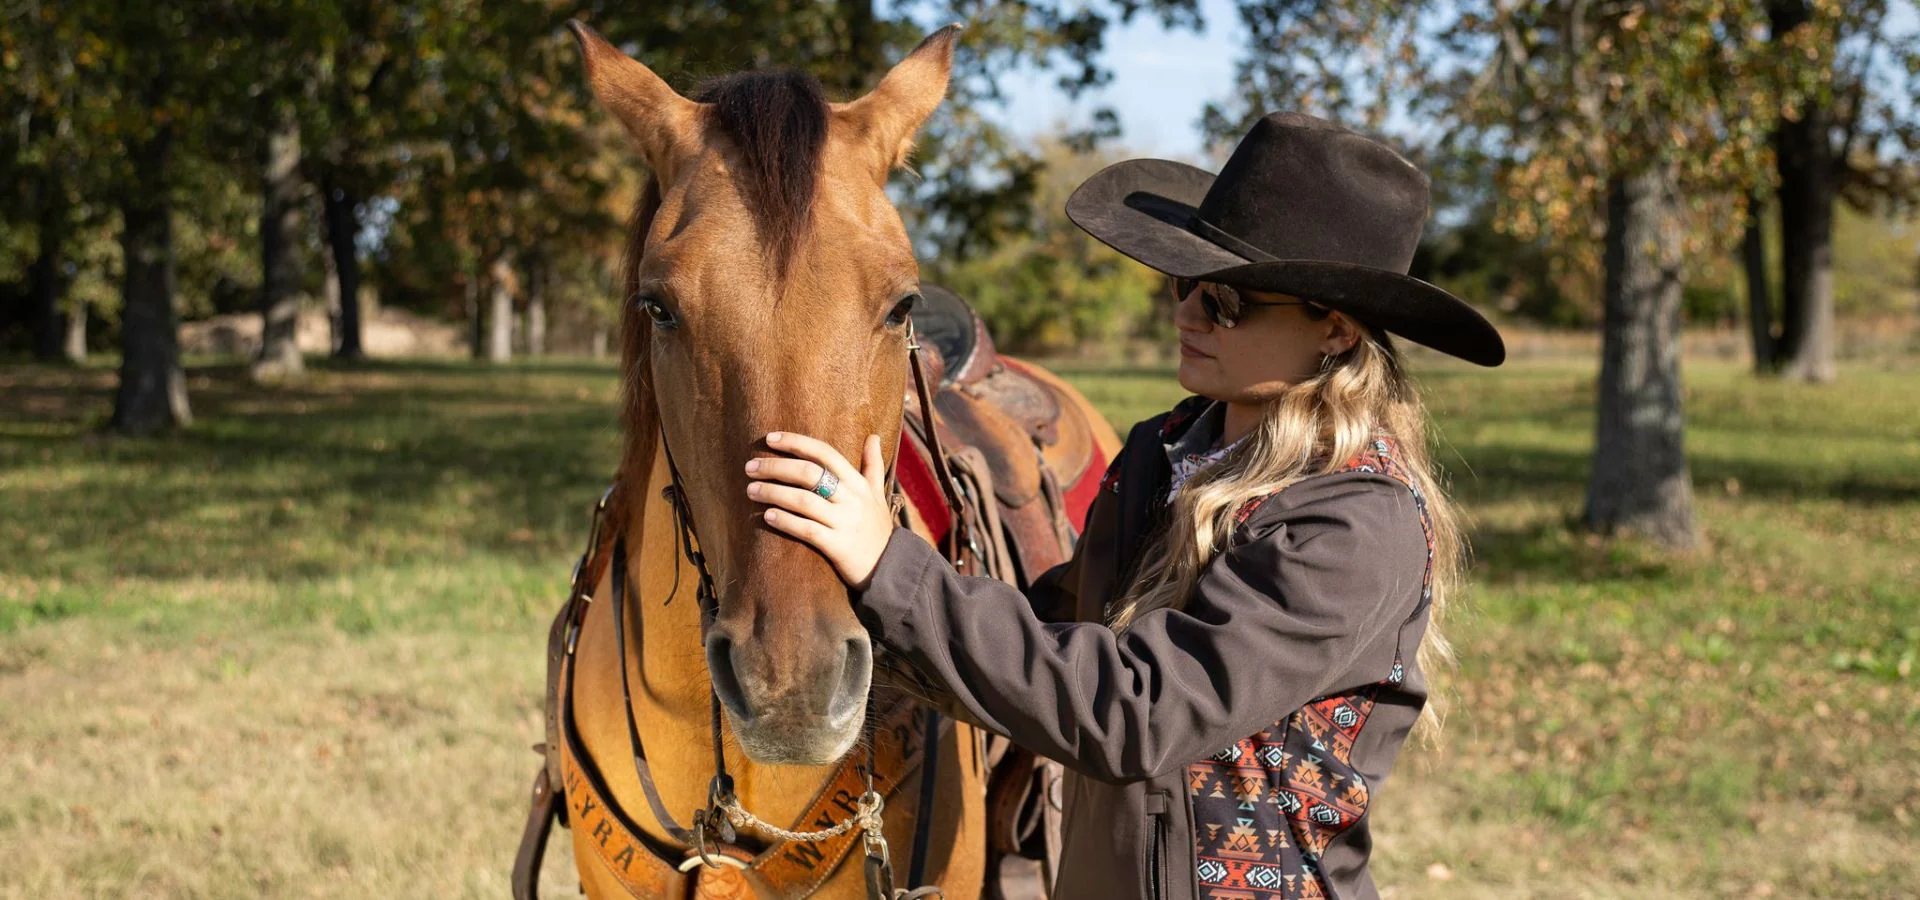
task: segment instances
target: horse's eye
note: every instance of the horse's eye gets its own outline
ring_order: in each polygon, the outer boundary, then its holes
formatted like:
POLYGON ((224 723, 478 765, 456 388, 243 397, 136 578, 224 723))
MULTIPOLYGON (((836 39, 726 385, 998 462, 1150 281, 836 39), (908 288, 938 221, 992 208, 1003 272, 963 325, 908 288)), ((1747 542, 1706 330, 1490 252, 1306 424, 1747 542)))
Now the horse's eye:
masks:
POLYGON ((920 294, 914 293, 903 297, 893 308, 887 317, 886 321, 889 326, 896 326, 904 325, 915 304, 920 298, 920 294))
POLYGON ((676 327, 677 321, 672 313, 657 296, 647 295, 640 295, 637 300, 642 309, 649 317, 655 326, 664 329, 670 329, 676 327))

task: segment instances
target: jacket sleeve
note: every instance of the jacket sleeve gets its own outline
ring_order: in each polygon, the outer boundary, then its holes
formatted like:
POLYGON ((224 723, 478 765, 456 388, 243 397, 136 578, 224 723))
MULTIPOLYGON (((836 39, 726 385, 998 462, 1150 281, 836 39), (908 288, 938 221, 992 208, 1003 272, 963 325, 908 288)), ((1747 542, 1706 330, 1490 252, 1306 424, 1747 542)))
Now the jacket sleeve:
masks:
POLYGON ((896 529, 866 590, 856 598, 856 611, 876 639, 939 681, 972 718, 1035 751, 1102 781, 1123 782, 1151 778, 1211 754, 1338 687, 1360 652, 1376 640, 1391 639, 1416 607, 1428 551, 1413 498, 1401 484, 1378 474, 1354 473, 1312 478, 1289 487, 1263 507, 1243 540, 1215 558, 1204 571, 1185 609, 1149 612, 1122 634, 1098 623, 1044 623, 1017 589, 995 580, 961 576, 917 535, 896 529))
MULTIPOLYGON (((1102 489, 1091 505, 1083 532, 1069 559, 1042 572, 1025 590, 1025 603, 1035 618, 1046 623, 1074 621, 1080 613, 1080 598, 1086 588, 1082 578, 1090 549, 1096 554, 1111 543, 1116 526, 1115 497, 1113 493, 1102 489)), ((876 683, 904 689, 952 718, 1005 733, 979 718, 948 690, 944 681, 916 665, 914 660, 882 643, 877 644, 874 659, 876 683)), ((888 553, 902 533, 952 571, 951 566, 930 546, 903 527, 889 540, 888 553)), ((995 579, 977 579, 1004 585, 995 579)))

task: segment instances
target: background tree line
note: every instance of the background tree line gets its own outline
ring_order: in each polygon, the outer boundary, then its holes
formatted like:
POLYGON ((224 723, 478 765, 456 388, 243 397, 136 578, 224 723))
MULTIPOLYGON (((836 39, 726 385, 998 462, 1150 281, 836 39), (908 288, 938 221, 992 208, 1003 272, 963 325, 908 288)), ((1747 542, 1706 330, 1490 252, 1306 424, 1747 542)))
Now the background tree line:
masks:
MULTIPOLYGON (((1072 95, 1110 80, 1099 51, 1112 24, 1151 15, 1176 28, 1203 25, 1195 0, 962 0, 880 5, 871 0, 558 4, 552 0, 211 0, 161 5, 118 0, 5 0, 0 5, 0 171, 8 187, 0 204, 0 335, 48 360, 114 347, 122 359, 113 428, 145 434, 190 420, 177 336, 180 317, 254 309, 264 323, 254 373, 282 378, 302 368, 294 330, 301 296, 330 298, 336 357, 363 355, 363 297, 468 324, 476 358, 544 351, 552 318, 587 327, 610 320, 621 221, 637 187, 624 139, 592 110, 560 22, 580 15, 690 93, 703 77, 743 68, 788 65, 812 71, 838 96, 856 95, 935 23, 968 22, 952 99, 926 133, 917 173, 893 185, 932 276, 974 298, 1005 345, 1042 352, 1124 341, 1166 330, 1153 278, 1075 231, 1059 211, 1072 184, 1116 155, 1112 112, 1093 111, 1087 128, 1034 144, 992 124, 1001 75, 1021 67, 1046 67, 1072 95)), ((1756 371, 1818 382, 1834 378, 1835 310, 1910 314, 1918 263, 1900 224, 1920 199, 1920 20, 1911 0, 1241 0, 1233 20, 1204 23, 1239 40, 1238 82, 1230 97, 1193 98, 1204 126, 1223 150, 1265 111, 1304 108, 1389 137, 1434 173, 1440 211, 1415 271, 1517 320, 1600 328, 1604 337, 1590 525, 1639 530, 1683 546, 1694 539, 1682 438, 1678 334, 1683 320, 1746 323, 1756 371), (1855 273, 1835 273, 1837 234, 1870 251, 1855 273)))
POLYGON ((79 358, 91 347, 119 349, 122 375, 113 427, 143 434, 190 420, 176 337, 179 318, 255 307, 265 323, 254 372, 281 378, 303 365, 293 335, 299 295, 332 297, 336 357, 363 356, 362 296, 371 278, 381 302, 471 322, 474 355, 498 360, 512 353, 516 318, 525 350, 541 352, 548 309, 558 305, 588 319, 609 319, 621 221, 636 192, 635 163, 621 135, 592 110, 562 22, 580 15, 692 93, 705 77, 750 67, 803 66, 843 97, 865 91, 889 63, 924 36, 927 22, 971 22, 951 103, 928 131, 919 176, 897 186, 928 256, 970 257, 1030 228, 1030 201, 1044 167, 1036 154, 980 115, 1001 98, 997 78, 1016 66, 1052 69, 1070 92, 1105 83, 1097 55, 1107 22, 1148 13, 1174 23, 1192 17, 1192 0, 880 6, 869 0, 799 5, 788 1, 559 4, 550 0, 209 0, 160 6, 116 0, 10 0, 1 8, 0 173, 6 184, 0 252, 9 341, 44 359, 79 358))

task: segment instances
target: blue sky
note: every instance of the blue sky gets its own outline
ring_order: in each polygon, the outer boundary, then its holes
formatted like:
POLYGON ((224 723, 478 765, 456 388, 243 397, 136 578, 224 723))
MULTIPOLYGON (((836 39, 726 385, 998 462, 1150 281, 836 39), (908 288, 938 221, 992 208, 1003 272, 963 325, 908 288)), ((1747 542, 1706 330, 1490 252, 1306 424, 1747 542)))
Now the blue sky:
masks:
MULTIPOLYGON (((1150 15, 1139 15, 1132 24, 1110 28, 1104 62, 1116 74, 1111 86, 1070 101, 1054 84, 1056 75, 1030 71, 1007 73, 1001 86, 1010 99, 1006 110, 988 113, 1020 134, 1029 136, 1051 132, 1057 123, 1084 124, 1091 110, 1102 103, 1112 105, 1120 117, 1123 132, 1116 144, 1131 154, 1202 160, 1205 151, 1197 122, 1204 103, 1224 98, 1233 86, 1235 60, 1245 52, 1239 33, 1239 21, 1234 0, 1199 0, 1206 28, 1201 34, 1186 30, 1167 31, 1150 15)), ((1887 25, 1893 34, 1908 35, 1920 28, 1919 0, 1893 4, 1887 25)))
POLYGON ((1026 71, 1005 75, 1002 86, 1009 98, 1007 109, 993 116, 1023 135, 1046 134, 1057 123, 1084 124, 1092 109, 1103 103, 1113 106, 1119 115, 1123 132, 1117 143, 1131 154, 1197 159, 1204 155, 1198 120, 1205 102, 1223 98, 1233 86, 1234 62, 1243 51, 1237 32, 1238 17, 1232 0, 1200 0, 1207 30, 1199 34, 1186 30, 1166 31, 1152 15, 1139 15, 1128 25, 1111 27, 1103 61, 1116 74, 1111 85, 1070 101, 1054 84, 1056 75, 1026 71))

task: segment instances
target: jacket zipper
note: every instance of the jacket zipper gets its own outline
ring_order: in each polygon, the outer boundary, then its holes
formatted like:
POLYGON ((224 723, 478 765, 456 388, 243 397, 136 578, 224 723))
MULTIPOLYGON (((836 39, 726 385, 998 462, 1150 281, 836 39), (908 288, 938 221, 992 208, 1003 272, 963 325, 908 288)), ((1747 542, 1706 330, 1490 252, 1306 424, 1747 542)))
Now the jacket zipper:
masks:
POLYGON ((1147 882, 1147 896, 1152 900, 1163 900, 1167 895, 1167 876, 1165 856, 1166 818, 1170 801, 1165 791, 1156 791, 1146 795, 1147 822, 1146 874, 1147 882))

